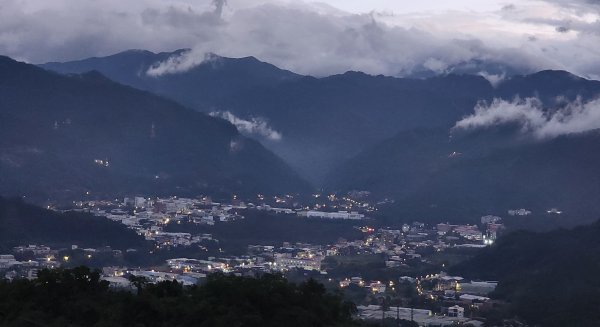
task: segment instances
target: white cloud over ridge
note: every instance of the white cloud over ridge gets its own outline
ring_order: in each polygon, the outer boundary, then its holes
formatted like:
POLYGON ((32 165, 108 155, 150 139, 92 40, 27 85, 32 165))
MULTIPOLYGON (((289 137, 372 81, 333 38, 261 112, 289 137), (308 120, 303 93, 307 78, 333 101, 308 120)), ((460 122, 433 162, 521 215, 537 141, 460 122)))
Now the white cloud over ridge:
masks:
POLYGON ((407 75, 424 68, 439 72, 450 72, 453 66, 474 60, 504 64, 526 72, 544 69, 565 69, 579 75, 594 78, 600 76, 597 58, 600 48, 598 15, 586 6, 586 1, 551 1, 525 0, 487 12, 451 11, 397 14, 393 12, 349 13, 321 3, 285 0, 232 0, 226 1, 156 0, 123 1, 119 0, 1 0, 0 5, 0 53, 31 62, 62 61, 94 56, 102 56, 133 48, 155 51, 170 51, 180 48, 193 48, 190 53, 153 68, 149 74, 177 73, 203 62, 207 53, 233 57, 255 56, 259 59, 299 73, 323 76, 353 70, 374 74, 407 75), (564 5, 571 2, 579 4, 575 7, 564 5))
POLYGON ((258 118, 254 117, 249 119, 243 119, 234 115, 234 114, 228 111, 216 111, 209 114, 214 117, 218 117, 226 120, 233 124, 240 132, 244 134, 255 135, 260 136, 272 141, 280 141, 282 138, 282 134, 276 131, 269 126, 266 120, 262 118, 258 118))
POLYGON ((214 54, 208 53, 203 54, 203 56, 191 55, 192 50, 188 50, 176 55, 170 56, 166 61, 155 63, 147 70, 146 74, 150 76, 156 77, 169 74, 175 74, 187 71, 201 64, 211 63, 218 64, 220 58, 214 54))
POLYGON ((539 139, 552 138, 563 135, 582 133, 593 130, 600 129, 600 99, 593 100, 585 103, 580 100, 574 101, 555 111, 544 110, 540 101, 536 98, 516 99, 509 101, 501 99, 495 99, 489 104, 481 103, 476 106, 473 114, 457 122, 454 128, 469 130, 507 124, 518 124, 523 134, 531 135, 539 139))

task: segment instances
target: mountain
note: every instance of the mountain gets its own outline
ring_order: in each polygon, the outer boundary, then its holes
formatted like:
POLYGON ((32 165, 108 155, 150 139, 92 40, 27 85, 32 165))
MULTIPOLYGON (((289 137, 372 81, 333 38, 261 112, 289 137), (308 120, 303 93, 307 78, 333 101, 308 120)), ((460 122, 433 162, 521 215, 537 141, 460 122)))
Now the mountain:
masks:
POLYGON ((481 59, 472 59, 447 66, 442 69, 433 69, 423 64, 417 66, 413 68, 412 72, 404 77, 423 78, 428 78, 448 74, 455 74, 460 75, 464 74, 473 75, 479 75, 488 77, 491 81, 498 82, 508 77, 525 74, 534 73, 529 69, 506 64, 502 62, 491 60, 489 58, 485 60, 481 59))
POLYGON ((546 104, 550 106, 559 104, 565 101, 573 101, 580 97, 583 101, 598 97, 600 93, 600 82, 598 81, 585 79, 565 71, 553 70, 546 70, 528 75, 520 75, 514 76, 499 85, 495 93, 497 97, 508 99, 512 98, 517 95, 523 98, 530 97, 536 97, 546 104))
POLYGON ((81 246, 93 247, 108 246, 120 249, 124 249, 133 247, 148 246, 143 238, 121 224, 99 217, 95 217, 90 214, 72 212, 60 213, 40 208, 26 203, 19 199, 8 199, 0 197, 0 244, 0 250, 10 251, 14 246, 33 244, 42 244, 61 247, 77 244, 81 246))
POLYGON ((373 76, 354 72, 323 78, 303 77, 251 58, 234 59, 212 56, 201 64, 187 71, 155 77, 145 74, 151 67, 170 58, 180 56, 185 50, 158 54, 138 50, 124 52, 111 56, 64 63, 47 63, 40 67, 63 73, 80 73, 92 70, 97 70, 118 82, 166 96, 200 111, 229 111, 243 120, 263 119, 272 129, 281 133, 283 139, 275 141, 258 137, 263 143, 317 184, 324 175, 338 163, 355 155, 364 147, 382 140, 405 128, 453 123, 457 118, 466 114, 480 98, 490 98, 493 89, 484 78, 477 76, 447 76, 425 80, 373 76))
POLYGON ((329 186, 322 181, 328 172, 334 172, 340 164, 361 152, 400 132, 423 128, 428 129, 440 128, 449 129, 459 120, 473 112, 473 108, 481 101, 489 102, 495 98, 511 100, 516 97, 538 96, 546 107, 552 107, 565 101, 574 101, 580 96, 584 101, 600 94, 600 82, 583 79, 561 71, 544 71, 535 74, 511 77, 494 87, 484 77, 471 75, 445 75, 422 79, 399 78, 369 75, 353 72, 318 79, 309 77, 229 98, 221 106, 230 110, 242 117, 266 117, 273 128, 282 132, 282 141, 266 144, 320 186, 329 186))
POLYGON ((127 194, 197 195, 203 192, 243 193, 248 194, 290 192, 309 189, 307 184, 280 159, 258 143, 239 134, 235 127, 229 123, 183 107, 175 102, 113 82, 96 71, 80 75, 64 76, 4 57, 0 57, 0 194, 24 195, 36 199, 80 199, 87 196, 108 197, 127 194))
MULTIPOLYGON (((596 308, 600 305, 599 289, 600 285, 596 273, 600 267, 600 241, 597 236, 600 231, 600 221, 590 225, 582 226, 570 230, 562 229, 544 233, 524 232, 516 232, 502 237, 492 246, 484 250, 475 257, 452 268, 450 273, 461 275, 468 278, 499 281, 498 287, 492 296, 508 302, 508 312, 503 315, 510 317, 518 316, 526 320, 529 324, 537 326, 598 326, 600 322, 600 314, 596 308)), ((495 321, 489 321, 490 325, 494 325, 495 321)))
POLYGON ((387 196, 398 200, 389 210, 393 215, 409 219, 438 219, 442 217, 456 221, 476 222, 477 218, 486 214, 505 215, 509 209, 527 208, 537 214, 545 213, 552 208, 559 208, 575 220, 597 219, 597 213, 600 208, 596 200, 600 195, 600 172, 597 168, 600 163, 600 130, 562 136, 549 140, 538 140, 519 134, 517 126, 503 126, 488 129, 459 133, 441 129, 402 132, 342 164, 328 179, 328 185, 337 190, 369 190, 381 196, 387 196))
MULTIPOLYGON (((406 129, 373 146, 367 147, 358 155, 341 163, 326 176, 324 184, 336 191, 365 190, 397 200, 386 213, 390 216, 406 219, 435 220, 441 218, 473 222, 482 215, 493 213, 503 216, 509 209, 526 208, 547 218, 546 211, 556 207, 562 209, 563 215, 580 222, 598 218, 597 213, 600 208, 595 200, 600 194, 600 172, 596 168, 600 161, 600 131, 594 131, 542 139, 522 133, 521 126, 509 124, 467 131, 453 129, 451 125, 406 129)), ((515 76, 503 82, 493 89, 492 98, 511 100, 517 97, 537 97, 542 104, 540 110, 551 113, 573 101, 587 101, 600 96, 600 82, 583 79, 563 71, 544 71, 524 76, 515 76)))
MULTIPOLYGON (((429 129, 441 128, 450 129, 457 121, 473 112, 473 108, 481 101, 490 101, 495 98, 512 99, 518 97, 538 96, 547 107, 559 105, 566 100, 573 101, 579 96, 586 100, 600 93, 600 82, 583 79, 563 71, 544 71, 528 75, 514 75, 515 71, 508 71, 504 79, 499 78, 493 85, 483 76, 447 74, 425 78, 399 78, 383 76, 373 76, 358 72, 352 72, 320 78, 299 76, 253 59, 220 59, 216 69, 210 59, 188 71, 154 77, 141 74, 158 62, 178 53, 155 54, 139 51, 132 51, 108 57, 87 59, 77 62, 45 64, 41 66, 65 73, 97 69, 118 81, 165 95, 201 111, 231 113, 230 119, 247 135, 258 139, 317 186, 326 187, 325 177, 344 162, 398 133, 420 128, 429 129), (273 140, 260 135, 260 129, 278 132, 281 137, 273 140), (138 59, 125 60, 121 57, 138 59)), ((453 68, 453 72, 477 73, 480 68, 500 74, 506 70, 494 63, 475 61, 453 68)))
POLYGON ((183 58, 190 53, 190 49, 181 49, 173 52, 167 52, 155 53, 143 50, 131 50, 104 57, 97 57, 64 63, 54 62, 39 65, 43 68, 65 74, 74 73, 79 74, 94 70, 100 72, 114 81, 171 98, 182 104, 200 111, 211 111, 214 105, 223 99, 243 91, 259 87, 276 85, 283 82, 300 78, 301 76, 260 61, 253 57, 231 58, 208 54, 201 63, 181 72, 152 75, 148 71, 162 63, 183 58))
POLYGON ((317 184, 323 186, 323 177, 340 163, 356 155, 363 149, 392 136, 399 131, 422 127, 451 125, 459 118, 469 113, 480 98, 491 98, 493 89, 483 77, 450 75, 423 80, 373 76, 358 72, 349 72, 344 74, 321 78, 306 77, 299 80, 229 98, 221 106, 242 117, 266 117, 273 128, 282 132, 282 141, 268 143, 269 147, 317 184))

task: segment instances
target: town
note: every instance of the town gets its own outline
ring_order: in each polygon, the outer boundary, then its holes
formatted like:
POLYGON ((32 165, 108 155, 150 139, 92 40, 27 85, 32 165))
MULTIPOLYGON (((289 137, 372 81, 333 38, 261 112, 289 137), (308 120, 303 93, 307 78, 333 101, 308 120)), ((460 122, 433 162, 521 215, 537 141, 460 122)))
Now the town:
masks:
MULTIPOLYGON (((25 278, 34 279, 40 269, 77 266, 83 264, 98 267, 102 272, 102 278, 115 288, 134 290, 131 278, 143 278, 151 283, 176 280, 186 286, 200 283, 211 273, 233 274, 239 276, 256 276, 267 273, 280 273, 292 280, 311 278, 321 281, 330 289, 343 290, 344 294, 358 305, 358 317, 367 320, 387 318, 411 320, 422 326, 447 326, 458 323, 480 326, 479 314, 497 304, 486 296, 495 289, 496 281, 466 280, 459 276, 450 276, 444 272, 449 265, 493 243, 505 229, 501 217, 490 215, 481 217, 478 225, 460 225, 441 222, 434 225, 414 222, 396 227, 373 227, 375 221, 370 217, 386 200, 372 204, 365 200, 368 194, 354 193, 339 197, 335 195, 312 195, 307 205, 291 195, 267 199, 261 195, 256 196, 260 204, 240 200, 235 196, 228 203, 212 201, 211 197, 187 198, 172 197, 164 198, 128 197, 123 199, 76 201, 68 208, 50 208, 54 210, 86 212, 125 225, 151 244, 150 249, 81 248, 77 243, 68 248, 51 248, 44 245, 26 244, 14 248, 12 252, 0 255, 0 274, 7 279, 25 278), (285 219, 320 221, 336 221, 350 226, 360 236, 350 240, 342 237, 328 244, 314 244, 287 241, 269 244, 245 244, 245 253, 228 253, 218 235, 206 232, 217 226, 227 229, 243 221, 251 214, 272 215, 285 219), (157 257, 157 259, 135 265, 128 257, 157 257), (191 253, 191 256, 169 256, 169 254, 191 253), (192 229, 183 233, 180 228, 192 229)), ((523 209, 508 214, 525 214, 523 209)))

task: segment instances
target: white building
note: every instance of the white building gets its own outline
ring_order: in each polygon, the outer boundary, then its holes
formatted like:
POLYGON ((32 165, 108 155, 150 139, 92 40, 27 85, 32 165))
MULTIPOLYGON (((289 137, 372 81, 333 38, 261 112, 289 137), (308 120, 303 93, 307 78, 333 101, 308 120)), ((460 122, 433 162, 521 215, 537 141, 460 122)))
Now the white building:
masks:
POLYGON ((464 316, 464 308, 457 305, 455 305, 453 306, 448 308, 448 316, 450 317, 463 318, 464 316))
POLYGON ((352 220, 360 220, 365 218, 364 215, 357 212, 337 211, 339 212, 328 212, 320 211, 311 210, 307 211, 302 211, 298 213, 299 216, 303 216, 309 218, 337 219, 352 220))
POLYGON ((292 257, 288 254, 275 254, 275 263, 277 268, 282 269, 289 269, 298 268, 306 270, 320 270, 321 266, 322 256, 314 256, 311 258, 304 258, 292 257))
POLYGON ((0 269, 7 269, 12 267, 16 265, 20 265, 22 263, 20 262, 15 260, 14 256, 12 255, 0 255, 0 269))
POLYGON ((461 291, 464 293, 483 296, 487 295, 493 291, 494 291, 497 286, 497 282, 484 281, 482 282, 472 281, 468 283, 461 283, 461 291))

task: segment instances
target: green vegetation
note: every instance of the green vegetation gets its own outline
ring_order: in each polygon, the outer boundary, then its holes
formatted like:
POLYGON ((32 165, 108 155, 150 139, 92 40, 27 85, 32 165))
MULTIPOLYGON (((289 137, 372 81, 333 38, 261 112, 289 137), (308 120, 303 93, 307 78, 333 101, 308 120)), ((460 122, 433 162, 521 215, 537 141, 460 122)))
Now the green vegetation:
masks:
POLYGON ((0 325, 7 326, 212 326, 351 326, 354 307, 351 303, 344 302, 339 295, 327 293, 323 285, 311 280, 298 284, 290 284, 282 276, 264 275, 259 278, 250 278, 220 275, 211 275, 205 284, 185 288, 176 282, 162 282, 155 285, 147 284, 142 280, 134 281, 138 291, 118 291, 110 290, 107 282, 101 280, 98 272, 85 267, 79 267, 71 270, 44 270, 39 272, 37 281, 19 280, 12 282, 0 282, 0 325))

